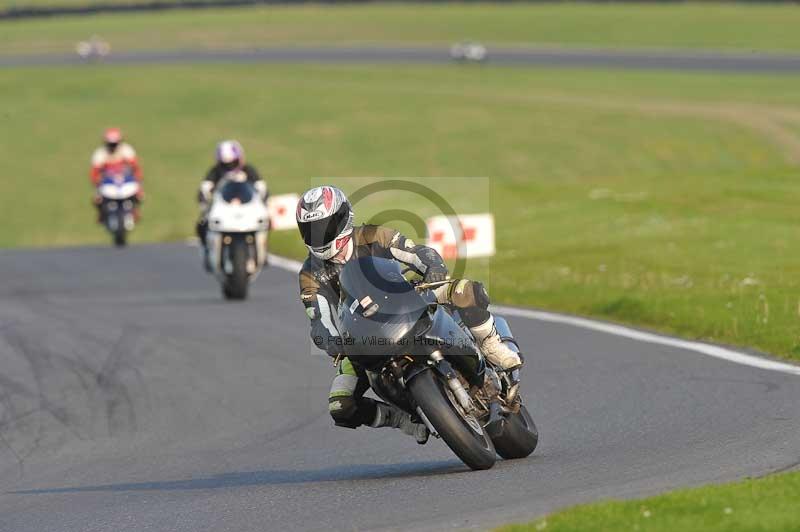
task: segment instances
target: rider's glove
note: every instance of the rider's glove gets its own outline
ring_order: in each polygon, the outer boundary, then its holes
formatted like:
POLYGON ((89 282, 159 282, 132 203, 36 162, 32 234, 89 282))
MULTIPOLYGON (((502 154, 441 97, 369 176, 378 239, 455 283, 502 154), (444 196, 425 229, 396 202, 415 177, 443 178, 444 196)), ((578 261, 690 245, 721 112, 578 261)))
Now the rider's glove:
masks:
POLYGON ((208 180, 204 180, 200 185, 198 192, 198 203, 205 204, 210 203, 211 197, 214 187, 214 183, 208 180))
POLYGON ((433 283, 438 282, 445 281, 449 279, 449 273, 446 266, 443 264, 438 265, 429 265, 425 272, 423 280, 427 283, 433 283))

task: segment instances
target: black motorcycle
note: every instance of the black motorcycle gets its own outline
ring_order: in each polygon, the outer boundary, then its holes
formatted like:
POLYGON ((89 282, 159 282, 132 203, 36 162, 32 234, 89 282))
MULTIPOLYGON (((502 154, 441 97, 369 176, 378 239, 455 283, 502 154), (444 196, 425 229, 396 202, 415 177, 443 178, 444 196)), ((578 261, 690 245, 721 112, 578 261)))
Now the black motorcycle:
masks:
MULTIPOLYGON (((511 376, 486 362, 468 329, 464 326, 455 310, 438 304, 430 288, 442 283, 414 284, 404 277, 400 264, 392 260, 370 256, 352 260, 344 267, 340 276, 341 298, 338 310, 339 328, 347 357, 366 370, 373 391, 382 399, 410 413, 416 421, 424 423, 433 435, 441 438, 462 461, 472 469, 487 469, 493 466, 497 454, 506 459, 522 458, 532 454, 538 443, 537 429, 511 376)), ((519 350, 504 319, 497 317, 495 326, 512 349, 519 350)))

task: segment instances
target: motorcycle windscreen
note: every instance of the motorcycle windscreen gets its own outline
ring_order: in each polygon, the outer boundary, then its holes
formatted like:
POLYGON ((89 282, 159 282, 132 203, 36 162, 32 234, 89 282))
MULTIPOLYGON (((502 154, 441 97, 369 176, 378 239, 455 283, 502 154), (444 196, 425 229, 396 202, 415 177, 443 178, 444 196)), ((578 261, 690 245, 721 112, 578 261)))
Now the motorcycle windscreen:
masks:
POLYGON ((428 304, 402 275, 400 264, 392 260, 376 257, 364 257, 348 261, 339 277, 342 295, 339 311, 339 324, 347 355, 352 356, 389 356, 414 350, 413 333, 418 323, 428 320, 428 304))
POLYGON ((125 183, 133 183, 137 181, 133 173, 129 168, 123 172, 104 172, 102 175, 100 185, 121 185, 125 183))
POLYGON ((220 194, 223 200, 227 203, 239 203, 243 204, 251 202, 255 196, 255 192, 254 188, 250 183, 242 182, 226 181, 220 190, 220 194))

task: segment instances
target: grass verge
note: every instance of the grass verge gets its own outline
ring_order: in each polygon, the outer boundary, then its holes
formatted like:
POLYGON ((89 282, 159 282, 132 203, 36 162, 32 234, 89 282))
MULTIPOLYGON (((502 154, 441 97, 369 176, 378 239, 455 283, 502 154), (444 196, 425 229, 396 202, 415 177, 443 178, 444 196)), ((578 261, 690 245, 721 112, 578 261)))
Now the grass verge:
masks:
POLYGON ((701 530, 709 532, 724 531, 775 531, 796 530, 800 525, 800 518, 797 513, 797 502, 800 497, 800 473, 789 473, 723 485, 681 490, 664 495, 638 500, 604 502, 574 507, 527 524, 512 525, 500 528, 497 532, 518 532, 539 531, 560 532, 594 530, 598 532, 628 530, 651 532, 682 530, 686 531, 701 530))
MULTIPOLYGON (((33 8, 56 8, 119 5, 132 6, 152 4, 155 0, 0 0, 0 10, 24 9, 33 8)), ((158 0, 158 4, 169 5, 179 5, 188 0, 158 0)), ((227 3, 226 0, 191 0, 195 2, 199 1, 204 3, 219 2, 227 3)))
MULTIPOLYGON (((192 234, 195 187, 211 159, 215 142, 224 137, 239 137, 276 192, 301 191, 317 176, 337 183, 342 176, 489 177, 490 193, 477 195, 467 187, 451 187, 448 198, 464 213, 492 209, 497 219, 497 255, 490 261, 473 261, 469 275, 488 280, 494 299, 512 304, 530 305, 651 327, 683 336, 752 347, 800 361, 800 250, 796 247, 800 108, 800 78, 789 76, 722 76, 632 72, 420 67, 225 66, 189 67, 111 67, 29 68, 0 70, 0 97, 11 104, 1 111, 6 128, 0 129, 0 159, 3 163, 0 208, 7 223, 0 227, 1 246, 42 246, 107 242, 107 236, 93 224, 87 179, 88 157, 105 125, 120 124, 141 153, 149 198, 133 241, 177 240, 192 234)), ((298 257, 303 251, 294 233, 276 233, 274 250, 298 257)), ((428 214, 421 202, 406 207, 428 214)), ((378 209, 393 202, 376 198, 378 209)))
POLYGON ((423 43, 448 45, 456 41, 472 39, 494 44, 517 45, 566 45, 570 46, 715 48, 745 51, 800 51, 800 11, 790 4, 694 3, 673 3, 655 4, 571 3, 452 4, 379 4, 330 6, 314 5, 202 10, 189 13, 182 11, 11 21, 0 23, 0 53, 11 54, 52 52, 71 53, 77 42, 97 33, 108 40, 116 51, 167 48, 241 48, 287 44, 326 44, 341 45, 365 43, 402 44, 412 45, 423 43))

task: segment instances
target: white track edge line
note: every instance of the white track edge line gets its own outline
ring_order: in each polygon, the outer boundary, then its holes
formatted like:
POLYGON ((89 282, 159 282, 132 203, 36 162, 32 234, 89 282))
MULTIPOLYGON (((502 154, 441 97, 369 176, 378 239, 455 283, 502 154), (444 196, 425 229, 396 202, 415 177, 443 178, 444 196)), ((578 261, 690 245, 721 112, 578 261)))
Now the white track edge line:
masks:
POLYGON ((302 267, 302 263, 298 261, 284 257, 276 255, 270 253, 268 256, 268 264, 294 273, 299 273, 302 267))
MULTIPOLYGON (((638 330, 624 326, 589 319, 542 311, 498 305, 492 305, 492 310, 502 315, 511 316, 539 321, 563 324, 604 333, 646 343, 662 345, 694 352, 746 366, 800 376, 800 366, 794 365, 747 354, 723 347, 710 344, 665 336, 638 330)), ((285 270, 297 273, 302 266, 301 262, 275 255, 269 254, 269 264, 285 270)))
POLYGON ((646 343, 662 345, 691 351, 743 365, 800 376, 800 366, 794 365, 736 351, 723 347, 705 343, 664 336, 634 329, 624 326, 597 321, 589 319, 541 311, 495 305, 491 309, 502 315, 512 316, 553 323, 559 323, 622 337, 646 343))

